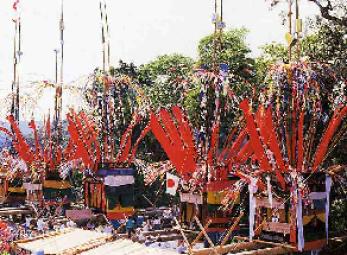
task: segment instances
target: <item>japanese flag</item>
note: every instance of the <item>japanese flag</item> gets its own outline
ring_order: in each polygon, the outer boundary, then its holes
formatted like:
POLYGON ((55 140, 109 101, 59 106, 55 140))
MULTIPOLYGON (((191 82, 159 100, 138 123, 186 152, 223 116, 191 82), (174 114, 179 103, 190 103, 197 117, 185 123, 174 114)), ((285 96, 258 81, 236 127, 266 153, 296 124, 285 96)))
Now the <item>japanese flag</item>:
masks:
POLYGON ((167 193, 171 195, 175 197, 179 182, 180 178, 172 174, 168 173, 166 173, 166 193, 167 193))

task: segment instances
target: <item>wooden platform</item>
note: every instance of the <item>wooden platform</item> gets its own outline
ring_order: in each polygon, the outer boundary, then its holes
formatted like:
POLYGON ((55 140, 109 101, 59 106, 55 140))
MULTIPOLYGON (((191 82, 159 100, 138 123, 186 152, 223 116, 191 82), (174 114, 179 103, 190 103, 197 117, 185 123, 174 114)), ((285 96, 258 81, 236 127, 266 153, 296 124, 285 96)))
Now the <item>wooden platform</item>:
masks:
POLYGON ((105 243, 112 238, 112 236, 94 231, 84 230, 75 228, 71 228, 60 231, 54 232, 49 234, 36 237, 32 239, 21 240, 14 242, 14 248, 20 249, 29 252, 34 252, 42 250, 46 254, 77 254, 77 251, 82 250, 93 248, 96 246, 99 246, 105 243))
POLYGON ((2 216, 19 215, 26 215, 35 214, 35 212, 28 208, 24 208, 10 207, 3 207, 5 208, 0 208, 0 217, 2 216))

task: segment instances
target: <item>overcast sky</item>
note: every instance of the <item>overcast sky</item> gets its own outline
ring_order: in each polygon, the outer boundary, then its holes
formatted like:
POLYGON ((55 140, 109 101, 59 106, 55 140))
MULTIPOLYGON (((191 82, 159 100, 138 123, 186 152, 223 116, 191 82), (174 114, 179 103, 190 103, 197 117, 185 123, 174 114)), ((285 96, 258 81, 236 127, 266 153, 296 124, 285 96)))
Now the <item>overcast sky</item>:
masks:
MULTIPOLYGON (((133 61, 137 64, 145 63, 162 54, 173 53, 179 53, 196 58, 197 54, 196 47, 199 40, 213 31, 211 20, 214 0, 108 0, 108 14, 111 38, 111 54, 113 63, 118 63, 118 60, 133 61)), ((21 74, 24 86, 28 86, 28 81, 39 80, 54 80, 54 50, 59 44, 59 35, 58 26, 60 11, 60 0, 21 0, 22 12, 22 48, 23 52, 21 74)), ((101 28, 99 8, 99 0, 64 0, 65 30, 65 65, 64 78, 66 82, 70 82, 84 75, 91 73, 96 66, 100 66, 102 61, 101 28)), ((269 11, 269 4, 263 0, 224 0, 224 15, 227 28, 243 26, 250 30, 247 41, 255 55, 259 54, 259 46, 272 41, 284 42, 285 27, 281 25, 278 8, 273 11, 269 11)), ((13 34, 14 26, 12 20, 13 15, 12 0, 0 0, 0 94, 4 95, 10 92, 13 69, 13 34)), ((317 11, 315 6, 302 0, 302 13, 305 17, 314 15, 317 11)), ((47 95, 43 101, 52 100, 47 95)))

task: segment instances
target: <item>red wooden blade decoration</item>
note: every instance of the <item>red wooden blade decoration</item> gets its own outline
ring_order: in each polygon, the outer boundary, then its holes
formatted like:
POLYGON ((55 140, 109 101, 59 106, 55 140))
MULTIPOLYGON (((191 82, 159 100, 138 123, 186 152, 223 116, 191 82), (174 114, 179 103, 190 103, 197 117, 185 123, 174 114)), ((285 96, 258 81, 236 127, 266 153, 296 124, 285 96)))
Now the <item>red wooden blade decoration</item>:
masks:
POLYGON ((68 129, 70 134, 70 138, 76 145, 76 158, 81 158, 85 166, 95 170, 95 166, 90 157, 80 137, 78 130, 79 127, 74 123, 71 115, 69 113, 67 116, 68 124, 69 122, 68 129))
POLYGON ((149 132, 151 131, 151 125, 149 122, 147 125, 142 131, 139 137, 136 141, 132 149, 131 156, 128 160, 129 165, 131 163, 132 163, 135 158, 136 153, 139 145, 140 143, 148 133, 149 132))
POLYGON ((244 164, 251 156, 254 152, 250 142, 248 140, 247 142, 242 148, 236 156, 236 159, 239 164, 244 164))
POLYGON ((152 132, 161 145, 162 147, 180 175, 184 178, 187 179, 191 178, 190 173, 193 173, 195 170, 195 168, 184 168, 187 164, 186 161, 189 151, 184 150, 184 145, 181 140, 177 141, 172 141, 175 139, 172 137, 177 137, 178 131, 172 125, 172 119, 168 120, 165 113, 161 112, 160 116, 165 117, 162 119, 163 125, 162 127, 157 117, 152 112, 150 119, 151 126, 152 132))
POLYGON ((95 153, 95 161, 97 165, 101 160, 101 153, 100 144, 98 139, 98 135, 96 131, 96 127, 94 122, 90 121, 85 113, 83 111, 79 113, 82 120, 83 120, 90 134, 89 138, 90 142, 89 143, 93 146, 95 153))
POLYGON ((193 135, 188 120, 179 107, 176 106, 172 108, 173 115, 174 115, 177 121, 178 130, 184 143, 184 145, 186 153, 186 157, 187 157, 184 163, 184 168, 187 169, 196 169, 197 153, 196 148, 194 142, 193 135))
POLYGON ((221 153, 218 154, 218 160, 220 163, 223 159, 224 161, 225 156, 229 149, 229 145, 232 141, 233 138, 237 131, 237 128, 234 128, 229 134, 223 146, 223 148, 221 152, 221 153))
POLYGON ((78 115, 74 115, 77 122, 82 124, 83 128, 81 131, 81 137, 84 145, 85 145, 89 155, 90 159, 94 162, 94 166, 98 165, 100 161, 100 148, 99 143, 96 143, 94 135, 92 130, 90 127, 89 121, 87 117, 82 113, 84 112, 80 112, 78 115))
POLYGON ((225 158, 222 162, 226 165, 229 165, 238 151, 244 146, 245 146, 246 142, 247 134, 246 130, 242 130, 239 135, 236 139, 232 146, 228 148, 227 152, 225 154, 225 158))
POLYGON ((276 134, 273 123, 272 117, 272 113, 271 108, 268 108, 266 112, 266 126, 270 131, 270 135, 267 140, 268 142, 268 144, 267 144, 271 150, 274 154, 274 155, 276 162, 277 165, 282 172, 284 172, 288 171, 288 166, 286 166, 285 162, 284 162, 280 147, 276 134))
POLYGON ((284 163, 275 131, 273 127, 272 114, 271 108, 268 108, 264 114, 262 115, 260 120, 258 120, 260 124, 260 133, 263 137, 265 139, 263 139, 265 143, 272 152, 273 152, 276 164, 275 169, 275 173, 278 181, 282 189, 285 189, 285 182, 284 178, 281 173, 281 171, 283 172, 287 170, 284 165, 284 163))
POLYGON ((2 132, 6 134, 7 135, 12 138, 13 136, 13 134, 7 129, 3 127, 0 127, 0 132, 2 132))
POLYGON ((184 152, 184 145, 182 141, 177 128, 168 111, 162 109, 159 113, 160 118, 161 118, 164 125, 163 125, 166 129, 167 130, 172 144, 182 153, 184 152))
POLYGON ((24 137, 21 132, 17 124, 12 115, 11 115, 7 117, 7 118, 11 125, 13 131, 15 135, 17 140, 16 143, 17 152, 18 152, 20 158, 22 158, 27 164, 31 164, 34 160, 34 155, 30 147, 26 142, 24 137))
POLYGON ((31 120, 28 125, 33 131, 35 143, 35 155, 36 153, 35 158, 37 160, 42 160, 42 158, 40 154, 40 148, 38 136, 36 124, 34 120, 31 120))
POLYGON ((335 110, 334 114, 332 118, 329 123, 328 127, 316 151, 315 158, 313 165, 313 170, 314 172, 318 170, 318 166, 323 162, 325 156, 328 149, 329 144, 337 129, 341 123, 344 117, 345 118, 347 114, 347 106, 343 108, 335 110))
POLYGON ((159 142, 163 149, 176 167, 177 162, 177 157, 175 157, 176 154, 174 149, 171 145, 171 141, 170 140, 166 135, 165 131, 159 122, 159 121, 155 114, 153 113, 151 113, 150 118, 150 123, 152 132, 156 138, 159 142))
POLYGON ((266 156, 262 145, 260 139, 254 120, 251 109, 250 109, 248 100, 244 100, 240 103, 240 107, 244 113, 246 121, 246 128, 248 135, 249 133, 251 143, 256 156, 259 162, 260 166, 260 167, 263 171, 267 171, 271 170, 271 167, 268 160, 266 156))

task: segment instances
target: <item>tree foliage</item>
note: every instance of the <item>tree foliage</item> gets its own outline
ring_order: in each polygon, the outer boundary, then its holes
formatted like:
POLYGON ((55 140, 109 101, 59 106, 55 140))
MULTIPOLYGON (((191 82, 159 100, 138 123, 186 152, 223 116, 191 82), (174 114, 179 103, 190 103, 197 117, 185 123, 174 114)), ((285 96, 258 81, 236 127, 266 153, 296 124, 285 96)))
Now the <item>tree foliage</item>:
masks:
POLYGON ((188 57, 178 54, 173 54, 171 55, 165 55, 157 57, 156 59, 149 63, 139 67, 139 71, 138 80, 143 86, 146 95, 150 101, 152 109, 157 109, 161 107, 168 107, 173 104, 178 104, 182 102, 185 92, 191 84, 187 81, 193 68, 194 60, 188 57))
POLYGON ((244 28, 237 29, 231 29, 225 32, 220 35, 221 50, 216 52, 214 51, 215 41, 216 39, 214 34, 209 35, 201 39, 198 46, 198 50, 199 56, 198 63, 200 66, 204 66, 211 69, 214 62, 218 64, 224 63, 228 64, 230 72, 236 77, 240 79, 252 80, 254 76, 252 72, 253 68, 254 60, 248 56, 251 51, 249 47, 246 42, 246 38, 248 30, 244 28))
MULTIPOLYGON (((320 12, 320 16, 324 19, 328 21, 330 21, 336 25, 347 27, 347 16, 343 13, 346 13, 347 5, 345 0, 307 0, 307 1, 312 3, 319 8, 320 12)), ((286 2, 289 0, 265 0, 270 2, 272 7, 276 6, 277 5, 282 2, 286 2)))

